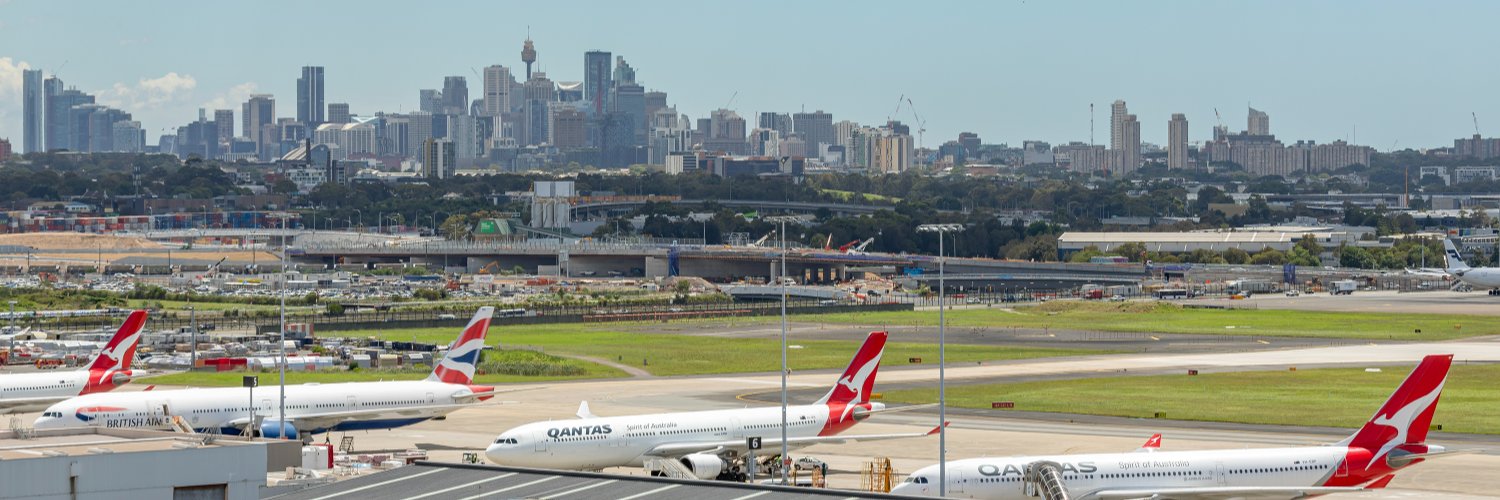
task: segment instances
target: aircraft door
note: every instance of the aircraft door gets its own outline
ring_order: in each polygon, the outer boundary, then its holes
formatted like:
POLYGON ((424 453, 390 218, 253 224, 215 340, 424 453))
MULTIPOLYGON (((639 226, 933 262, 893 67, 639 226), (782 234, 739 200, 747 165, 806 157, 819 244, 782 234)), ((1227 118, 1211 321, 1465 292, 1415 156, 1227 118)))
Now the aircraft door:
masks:
POLYGON ((965 489, 965 476, 963 473, 961 468, 954 467, 950 467, 947 472, 949 484, 947 490, 948 493, 964 493, 965 489))
POLYGON ((347 398, 347 409, 352 410, 357 409, 358 405, 356 397, 350 394, 347 398))
POLYGON ((534 438, 534 452, 547 452, 547 441, 548 437, 544 431, 536 431, 534 438))
POLYGON ((1216 465, 1216 469, 1215 473, 1217 482, 1219 486, 1228 486, 1228 478, 1226 468, 1223 462, 1218 462, 1216 465))
POLYGON ((732 418, 730 424, 731 437, 735 438, 744 438, 745 434, 738 418, 732 418))
POLYGON ((428 391, 425 395, 427 404, 435 404, 435 398, 434 393, 428 391))

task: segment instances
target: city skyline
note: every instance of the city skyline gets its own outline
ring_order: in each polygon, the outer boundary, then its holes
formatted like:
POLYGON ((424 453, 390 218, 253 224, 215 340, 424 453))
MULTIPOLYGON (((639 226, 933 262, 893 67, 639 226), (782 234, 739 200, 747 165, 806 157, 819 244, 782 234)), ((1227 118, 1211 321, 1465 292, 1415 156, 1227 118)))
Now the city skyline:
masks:
MULTIPOLYGON (((238 110, 252 94, 272 94, 285 105, 278 113, 294 117, 297 79, 303 66, 326 67, 326 102, 347 103, 354 115, 415 110, 411 96, 444 76, 463 76, 479 89, 483 67, 500 64, 519 76, 528 25, 536 54, 535 68, 556 81, 585 81, 584 53, 592 49, 627 58, 647 90, 668 91, 673 107, 697 120, 726 105, 742 117, 823 110, 838 120, 880 125, 906 95, 927 123, 924 146, 933 148, 967 130, 988 142, 1019 145, 1022 140, 1109 142, 1109 103, 1123 99, 1141 121, 1141 141, 1165 145, 1169 116, 1181 112, 1194 127, 1189 139, 1203 142, 1219 122, 1238 132, 1251 106, 1276 117, 1274 132, 1281 140, 1350 141, 1379 149, 1445 147, 1474 133, 1470 113, 1478 113, 1482 135, 1497 136, 1500 105, 1479 98, 1497 77, 1493 71, 1467 63, 1459 47, 1478 46, 1495 37, 1476 23, 1484 15, 1449 16, 1448 11, 1498 11, 1483 3, 1374 4, 1355 12, 1326 4, 1267 3, 1246 12, 1229 4, 1169 3, 1127 6, 1088 2, 1065 7, 1019 3, 964 5, 974 15, 952 16, 917 9, 898 17, 880 15, 904 4, 877 3, 865 12, 845 13, 833 7, 812 6, 811 14, 834 13, 850 21, 759 40, 758 24, 794 4, 773 2, 731 23, 708 22, 667 8, 635 9, 621 5, 583 2, 584 20, 576 7, 463 4, 459 10, 496 16, 497 22, 472 31, 420 22, 432 15, 381 2, 358 12, 326 5, 297 6, 302 15, 373 27, 398 15, 407 21, 403 37, 360 37, 357 51, 306 50, 354 41, 337 31, 315 30, 290 40, 268 39, 247 53, 230 37, 212 37, 232 18, 231 34, 285 14, 289 3, 220 6, 161 1, 154 10, 135 5, 89 5, 103 15, 67 20, 45 15, 59 4, 19 1, 0 6, 0 84, 0 136, 22 144, 22 68, 43 69, 142 122, 148 141, 197 117, 197 108, 238 110), (1424 18, 1446 27, 1427 33, 1420 45, 1385 36, 1387 30, 1422 24, 1424 18), (806 49, 893 33, 900 35, 867 51, 806 49), (703 22, 673 23, 673 37, 639 37, 627 27, 689 19, 703 22), (1418 60, 1427 68, 1444 66, 1444 79, 1399 69, 1399 62, 1418 60), (1127 40, 1103 42, 1119 16, 1133 23, 1127 40), (166 26, 160 11, 217 22, 166 26), (1235 26, 1207 26, 1233 12, 1235 26), (1001 36, 981 35, 994 26, 1004 26, 1001 36), (709 36, 724 43, 684 43, 709 36), (1306 46, 1328 49, 1308 58, 1306 46), (1253 42, 1250 52, 1227 50, 1253 42)), ((902 105, 895 119, 914 124, 909 106, 902 105)))

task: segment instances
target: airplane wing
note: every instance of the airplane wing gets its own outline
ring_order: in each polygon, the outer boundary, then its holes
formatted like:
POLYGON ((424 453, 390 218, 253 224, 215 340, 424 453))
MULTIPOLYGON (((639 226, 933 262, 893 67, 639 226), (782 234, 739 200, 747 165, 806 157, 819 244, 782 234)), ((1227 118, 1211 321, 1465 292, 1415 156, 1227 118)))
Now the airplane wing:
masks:
MULTIPOLYGON (((643 455, 657 457, 679 457, 695 453, 728 451, 734 450, 742 453, 748 451, 745 439, 674 443, 664 443, 648 451, 643 455)), ((851 442, 873 441, 922 437, 939 433, 939 428, 935 427, 928 432, 910 433, 793 437, 787 439, 787 446, 795 448, 801 448, 819 444, 839 444, 851 442)), ((764 436, 761 443, 766 449, 779 448, 781 443, 780 436, 764 436)))
POLYGON ((534 390, 544 389, 548 386, 529 386, 508 389, 477 392, 464 395, 458 395, 454 397, 464 401, 471 402, 479 398, 491 396, 505 393, 534 390))
POLYGON ((22 408, 46 407, 59 402, 69 399, 69 397, 38 397, 34 398, 17 398, 0 400, 0 414, 6 414, 20 412, 16 410, 22 408))

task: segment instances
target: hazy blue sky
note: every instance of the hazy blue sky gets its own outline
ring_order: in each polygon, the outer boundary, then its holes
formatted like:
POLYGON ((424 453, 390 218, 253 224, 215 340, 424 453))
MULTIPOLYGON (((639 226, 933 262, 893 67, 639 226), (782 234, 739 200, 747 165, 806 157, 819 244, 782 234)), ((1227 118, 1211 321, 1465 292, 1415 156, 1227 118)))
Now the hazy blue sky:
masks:
MULTIPOLYGON (((986 142, 1089 140, 1089 103, 1096 104, 1095 141, 1107 144, 1109 102, 1123 98, 1141 121, 1143 141, 1162 143, 1170 113, 1186 113, 1194 142, 1210 134, 1216 108, 1233 130, 1244 129, 1247 103, 1270 114, 1272 131, 1284 140, 1351 138, 1380 149, 1444 146, 1474 132, 1469 112, 1477 112, 1484 135, 1500 135, 1500 106, 1495 99, 1500 70, 1490 55, 1499 45, 1500 2, 1372 2, 1298 1, 1246 2, 1127 2, 977 1, 973 2, 673 1, 454 2, 318 1, 285 2, 0 0, 0 133, 20 149, 20 66, 39 67, 136 115, 148 129, 148 140, 195 118, 198 106, 228 107, 237 111, 248 93, 273 93, 281 116, 295 116, 295 81, 302 65, 325 65, 327 102, 349 102, 354 114, 414 109, 419 88, 440 88, 445 75, 467 75, 471 98, 480 95, 475 69, 499 63, 525 74, 518 55, 529 25, 539 54, 538 65, 556 81, 581 80, 585 50, 602 49, 626 57, 648 89, 664 90, 678 110, 696 119, 728 103, 751 123, 759 111, 823 110, 864 123, 883 123, 904 93, 927 121, 926 145, 935 146, 963 131, 977 131, 986 142)), ((898 119, 914 122, 904 105, 898 119)))

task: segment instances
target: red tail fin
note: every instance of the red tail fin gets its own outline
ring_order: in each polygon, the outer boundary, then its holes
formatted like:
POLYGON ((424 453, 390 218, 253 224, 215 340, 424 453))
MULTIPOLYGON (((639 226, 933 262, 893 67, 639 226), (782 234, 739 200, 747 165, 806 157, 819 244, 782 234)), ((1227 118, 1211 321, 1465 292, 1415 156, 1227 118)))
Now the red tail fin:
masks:
POLYGON ((140 338, 140 333, 147 319, 147 310, 136 310, 131 313, 110 340, 88 366, 88 371, 118 371, 128 369, 132 363, 140 338))
POLYGON ((1419 444, 1425 441, 1444 383, 1454 355, 1431 355, 1424 358, 1387 401, 1362 428, 1342 444, 1369 450, 1372 454, 1371 463, 1382 460, 1392 449, 1404 444, 1419 444))
POLYGON ((828 393, 819 400, 817 404, 842 403, 868 403, 888 334, 885 332, 872 332, 857 352, 849 365, 828 393))

